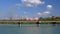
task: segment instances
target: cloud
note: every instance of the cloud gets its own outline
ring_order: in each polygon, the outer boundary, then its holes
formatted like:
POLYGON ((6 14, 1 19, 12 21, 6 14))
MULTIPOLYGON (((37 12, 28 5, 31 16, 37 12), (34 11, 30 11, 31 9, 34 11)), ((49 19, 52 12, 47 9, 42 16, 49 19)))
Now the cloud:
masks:
POLYGON ((51 5, 47 5, 47 8, 50 9, 54 6, 51 5))
POLYGON ((40 0, 20 0, 24 3, 28 3, 37 4, 43 4, 45 3, 40 0))
POLYGON ((26 4, 27 7, 33 7, 33 5, 31 4, 26 4))
POLYGON ((31 4, 16 4, 16 7, 24 7, 22 6, 27 7, 33 7, 33 5, 31 4))
POLYGON ((42 0, 21 0, 22 3, 20 4, 16 4, 17 7, 23 6, 28 7, 32 7, 37 6, 41 4, 42 4, 46 3, 41 1, 42 0))
POLYGON ((50 14, 50 11, 46 11, 44 12, 42 13, 44 14, 50 14))
POLYGON ((42 15, 42 13, 38 12, 37 15, 42 15))
POLYGON ((41 13, 39 12, 38 11, 37 15, 42 16, 50 14, 50 11, 46 11, 41 13))

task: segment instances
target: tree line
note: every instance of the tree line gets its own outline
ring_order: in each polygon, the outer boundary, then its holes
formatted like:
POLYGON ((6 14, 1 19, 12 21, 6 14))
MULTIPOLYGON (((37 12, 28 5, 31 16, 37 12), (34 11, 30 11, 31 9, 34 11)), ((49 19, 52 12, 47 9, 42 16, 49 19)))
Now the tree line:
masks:
POLYGON ((42 21, 52 21, 53 20, 60 21, 60 17, 56 17, 52 16, 53 17, 42 18, 44 17, 39 17, 39 20, 42 21))

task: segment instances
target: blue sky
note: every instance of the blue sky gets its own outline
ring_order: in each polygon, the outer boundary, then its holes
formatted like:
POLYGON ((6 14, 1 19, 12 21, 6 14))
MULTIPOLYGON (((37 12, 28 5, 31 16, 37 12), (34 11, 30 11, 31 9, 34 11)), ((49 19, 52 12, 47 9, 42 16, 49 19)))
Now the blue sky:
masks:
POLYGON ((0 19, 10 18, 11 17, 16 18, 25 17, 23 18, 28 17, 40 17, 43 16, 41 17, 54 16, 60 16, 60 3, 59 5, 60 1, 60 0, 0 0, 0 19))

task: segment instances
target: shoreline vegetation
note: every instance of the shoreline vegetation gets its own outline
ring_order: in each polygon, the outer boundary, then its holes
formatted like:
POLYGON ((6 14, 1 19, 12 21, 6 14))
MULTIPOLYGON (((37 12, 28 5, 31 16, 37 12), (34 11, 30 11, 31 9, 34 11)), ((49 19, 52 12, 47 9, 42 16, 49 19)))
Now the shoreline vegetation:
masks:
MULTIPOLYGON (((19 21, 21 24, 36 24, 37 21, 22 21, 16 20, 18 21, 14 20, 0 20, 0 24, 18 24, 19 21)), ((39 21, 40 24, 52 24, 52 22, 56 22, 56 24, 60 24, 60 21, 39 21)))
POLYGON ((56 16, 53 16, 49 17, 45 17, 47 18, 39 17, 38 20, 30 20, 31 19, 27 20, 26 18, 22 19, 18 19, 14 20, 11 18, 8 20, 5 19, 1 20, 0 19, 0 24, 18 24, 19 21, 21 25, 22 24, 36 24, 37 21, 41 24, 52 24, 54 21, 56 24, 60 24, 60 17, 56 16))

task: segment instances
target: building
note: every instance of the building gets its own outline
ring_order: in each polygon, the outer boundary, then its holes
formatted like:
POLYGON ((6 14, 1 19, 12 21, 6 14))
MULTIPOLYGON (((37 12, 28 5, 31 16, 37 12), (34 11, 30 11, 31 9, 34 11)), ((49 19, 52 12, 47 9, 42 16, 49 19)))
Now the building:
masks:
POLYGON ((57 18, 57 16, 52 16, 53 19, 57 18))
POLYGON ((37 18, 26 18, 26 20, 31 21, 37 21, 39 19, 37 18))

